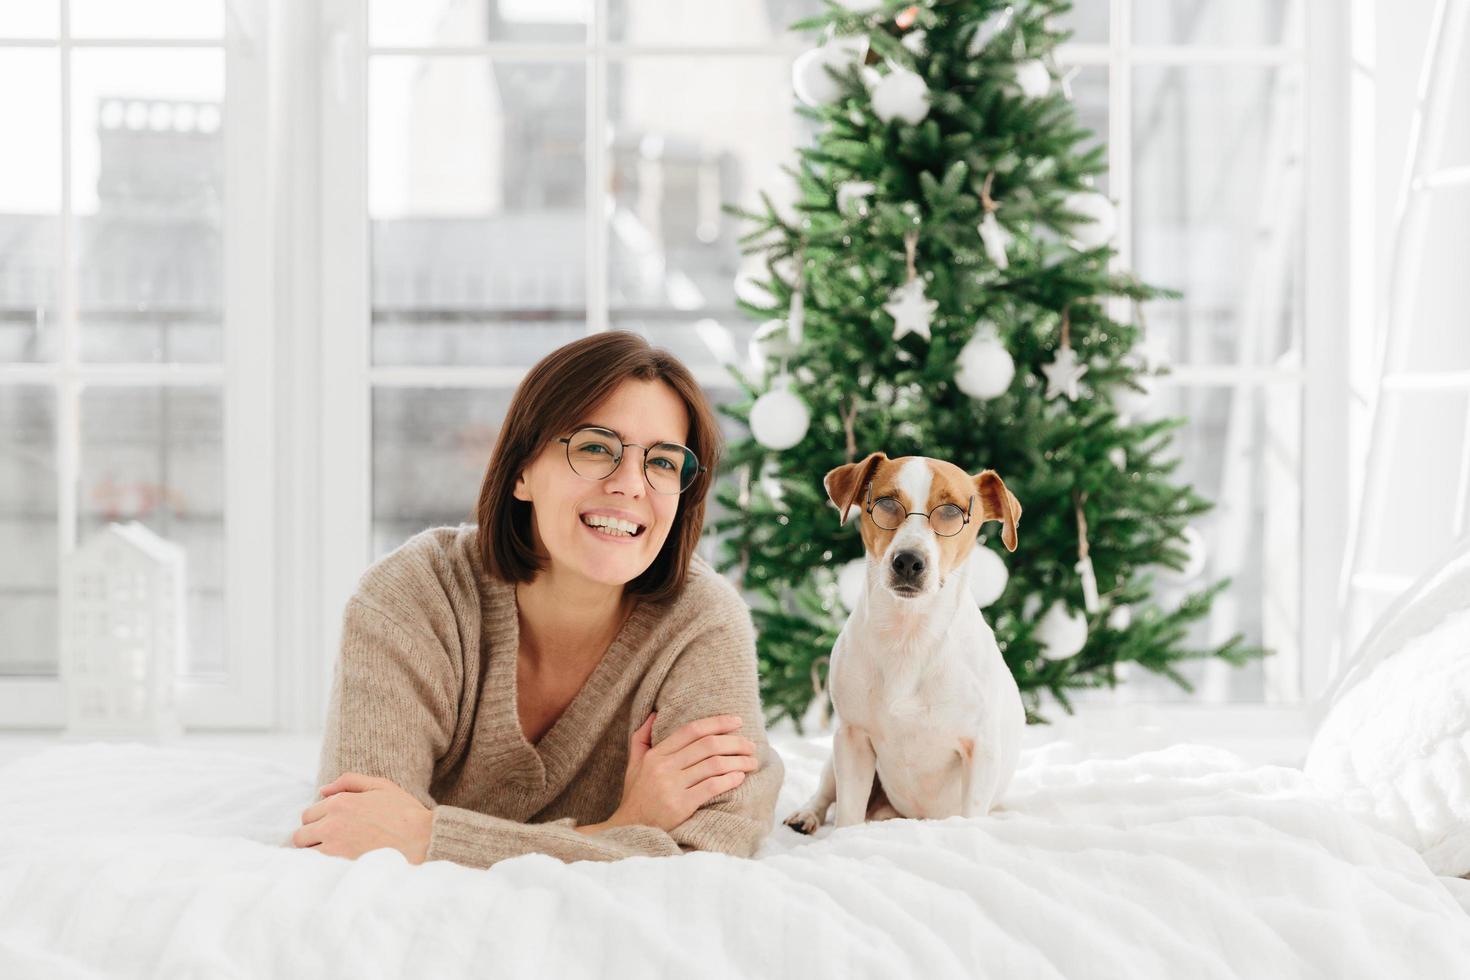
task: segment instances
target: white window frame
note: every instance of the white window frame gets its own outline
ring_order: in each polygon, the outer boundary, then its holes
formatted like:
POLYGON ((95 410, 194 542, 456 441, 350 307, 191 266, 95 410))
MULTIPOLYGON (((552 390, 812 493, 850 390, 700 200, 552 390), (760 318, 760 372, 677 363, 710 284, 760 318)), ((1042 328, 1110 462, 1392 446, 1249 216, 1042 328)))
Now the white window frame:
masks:
MULTIPOLYGON (((225 674, 179 677, 178 712, 186 729, 269 729, 275 726, 275 556, 272 536, 260 531, 275 526, 273 280, 269 259, 270 238, 265 0, 229 0, 225 40, 136 39, 82 40, 69 36, 70 0, 60 0, 60 34, 56 40, 6 41, 1 47, 58 48, 61 70, 62 193, 59 292, 61 350, 53 363, 0 364, 0 383, 36 384, 51 389, 57 396, 58 560, 77 542, 81 395, 88 386, 217 386, 222 392, 226 627, 225 674), (74 50, 101 48, 223 49, 226 63, 224 242, 223 362, 215 365, 89 363, 80 361, 71 203, 71 57, 74 50)), ((0 728, 59 728, 65 725, 65 698, 60 677, 0 677, 0 728)))
MULTIPOLYGON (((1110 0, 1110 43, 1065 45, 1057 55, 1065 63, 1109 68, 1111 185, 1116 193, 1131 187, 1132 67, 1141 64, 1302 64, 1306 92, 1304 365, 1299 372, 1256 367, 1174 367, 1164 385, 1296 386, 1302 395, 1300 660, 1274 703, 1214 707, 1210 716, 1274 717, 1289 728, 1306 719, 1309 703, 1327 687, 1327 654, 1337 627, 1333 601, 1346 521, 1346 351, 1340 334, 1346 321, 1348 136, 1347 12, 1326 0, 1308 0, 1305 49, 1129 45, 1133 0, 1110 0)), ((319 430, 320 494, 315 506, 319 564, 315 614, 303 614, 298 634, 318 656, 296 658, 297 669, 283 674, 281 697, 292 701, 292 724, 307 731, 322 724, 344 608, 371 559, 371 392, 376 386, 509 387, 520 381, 521 368, 373 367, 370 363, 367 138, 367 0, 321 0, 319 83, 320 295, 321 349, 332 353, 318 362, 319 430)), ((586 44, 524 46, 504 43, 371 49, 381 54, 512 56, 517 59, 582 57, 587 68, 587 287, 589 333, 607 329, 607 227, 598 203, 609 165, 603 138, 608 60, 632 55, 799 54, 806 45, 653 47, 609 42, 606 35, 606 0, 594 0, 593 25, 586 44)), ((1130 210, 1120 209, 1115 268, 1128 269, 1133 255, 1130 210)), ((1120 705, 1132 715, 1184 717, 1199 705, 1120 705)), ((724 386, 729 380, 718 371, 701 382, 724 386)), ((1106 714, 1107 705, 1088 704, 1087 711, 1106 714)))

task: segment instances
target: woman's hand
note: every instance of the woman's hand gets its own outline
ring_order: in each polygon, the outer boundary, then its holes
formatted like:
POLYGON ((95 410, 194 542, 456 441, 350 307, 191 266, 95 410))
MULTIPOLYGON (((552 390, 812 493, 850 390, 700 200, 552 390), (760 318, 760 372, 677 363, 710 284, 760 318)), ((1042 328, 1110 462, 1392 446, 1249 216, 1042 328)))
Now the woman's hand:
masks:
POLYGON ((733 716, 719 716, 691 721, 655 746, 650 745, 655 711, 631 737, 629 758, 621 803, 608 823, 651 825, 669 833, 711 798, 741 784, 747 771, 756 771, 755 742, 737 734, 726 734, 740 729, 741 719, 733 716))
POLYGON ((411 864, 421 864, 426 858, 432 824, 432 810, 389 779, 346 772, 320 790, 324 799, 307 808, 302 815, 302 825, 291 837, 296 847, 313 847, 323 853, 354 859, 371 850, 387 847, 400 851, 411 864))

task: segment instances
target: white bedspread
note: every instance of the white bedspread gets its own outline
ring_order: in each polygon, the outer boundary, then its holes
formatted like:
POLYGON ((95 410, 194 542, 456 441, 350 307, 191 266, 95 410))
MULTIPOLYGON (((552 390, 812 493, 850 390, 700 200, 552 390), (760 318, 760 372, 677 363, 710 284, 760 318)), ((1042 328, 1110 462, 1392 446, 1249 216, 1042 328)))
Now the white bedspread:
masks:
MULTIPOLYGON (((292 767, 219 751, 97 743, 49 748, 0 767, 0 977, 634 977, 1323 977, 1463 977, 1470 969, 1470 882, 1435 877, 1414 850, 1319 798, 1298 769, 1251 766, 1226 751, 1187 744, 1119 759, 1089 759, 1069 742, 1027 749, 1001 809, 987 818, 882 822, 803 837, 779 825, 754 861, 709 854, 569 864, 531 854, 479 872, 442 861, 415 867, 388 849, 352 861, 282 846, 313 797, 313 756, 292 767)), ((772 736, 788 767, 777 820, 810 794, 826 751, 825 739, 772 736)))

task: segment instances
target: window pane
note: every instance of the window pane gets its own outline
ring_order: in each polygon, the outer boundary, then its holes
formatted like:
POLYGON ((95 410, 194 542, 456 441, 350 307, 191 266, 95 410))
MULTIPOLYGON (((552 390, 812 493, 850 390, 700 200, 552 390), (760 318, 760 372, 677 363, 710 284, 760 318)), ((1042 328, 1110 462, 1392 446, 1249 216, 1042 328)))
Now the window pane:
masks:
MULTIPOLYGON (((1461 188, 1433 192, 1427 201, 1422 250, 1417 253, 1418 260, 1399 287, 1409 299, 1406 322, 1399 324, 1396 339, 1401 343, 1403 368, 1410 370, 1442 371, 1470 369, 1470 323, 1465 312, 1470 309, 1470 277, 1465 276, 1466 256, 1470 254, 1470 193, 1461 188)), ((1470 140, 1459 126, 1445 135, 1466 145, 1466 152, 1446 151, 1446 160, 1470 160, 1470 140)), ((1465 58, 1465 68, 1470 76, 1470 57, 1465 58)), ((1385 247, 1390 240, 1387 233, 1382 237, 1385 247)), ((1386 293, 1383 300, 1386 306, 1390 298, 1386 293)), ((1392 253, 1386 246, 1383 254, 1392 253)))
POLYGON ((691 321, 710 316, 732 329, 748 318, 735 307, 736 280, 759 263, 744 260, 737 240, 749 231, 748 222, 721 211, 726 203, 761 212, 760 191, 767 192, 776 206, 788 215, 797 188, 781 167, 795 165, 797 143, 807 140, 808 124, 795 114, 788 57, 711 58, 647 57, 611 64, 608 72, 611 139, 611 205, 609 236, 609 302, 612 318, 619 325, 646 324, 683 331, 691 321))
POLYGON ((572 338, 585 332, 585 71, 581 63, 514 63, 475 57, 380 57, 373 59, 370 76, 369 192, 372 221, 373 359, 378 364, 528 365, 527 351, 541 349, 548 337, 572 338))
POLYGON ((1134 0, 1133 16, 1135 43, 1146 44, 1275 45, 1301 43, 1304 4, 1297 0, 1134 0))
MULTIPOLYGON (((1189 523, 1204 539, 1203 570, 1189 578, 1159 564, 1144 571, 1155 576, 1154 602, 1171 611, 1185 598, 1229 576, 1232 584, 1213 599, 1209 613, 1191 625, 1181 645, 1195 650, 1219 646, 1239 631, 1247 644, 1274 650, 1273 655, 1239 668, 1215 659, 1187 661, 1176 667, 1197 689, 1192 695, 1170 680, 1135 665, 1126 666, 1127 681, 1116 692, 1087 692, 1083 700, 1254 702, 1265 700, 1268 691, 1299 697, 1301 470, 1301 396, 1297 384, 1210 386, 1160 385, 1149 401, 1145 417, 1185 417, 1188 424, 1173 431, 1170 446, 1159 462, 1180 461, 1169 480, 1188 486, 1215 506, 1189 523)), ((1100 592, 1110 590, 1115 583, 1098 581, 1100 592)), ((1093 555, 1104 543, 1092 540, 1093 555)))
POLYGON ((221 38, 224 32, 225 0, 131 0, 127 3, 116 0, 70 0, 70 26, 74 37, 159 38, 221 38))
POLYGON ((1079 155, 1087 152, 1097 145, 1103 148, 1104 169, 1097 176, 1095 188, 1104 194, 1110 194, 1108 142, 1110 121, 1109 102, 1109 69, 1103 66, 1083 66, 1071 82, 1078 126, 1089 131, 1091 135, 1075 143, 1072 150, 1079 155))
POLYGON ((0 152, 0 361, 49 361, 58 357, 58 283, 61 182, 61 143, 60 110, 57 99, 38 97, 38 93, 59 93, 59 54, 54 50, 9 49, 0 54, 0 118, 4 119, 7 133, 6 148, 0 152))
POLYGON ((82 394, 79 499, 79 541, 110 523, 136 520, 186 550, 188 656, 186 661, 190 674, 225 671, 224 620, 224 549, 222 433, 222 401, 219 389, 187 387, 121 387, 88 389, 82 394))
POLYGON ((77 50, 73 55, 73 178, 82 359, 93 361, 172 362, 218 362, 221 357, 222 217, 224 186, 222 109, 225 91, 223 52, 213 50, 77 50))
POLYGON ((58 545, 55 395, 50 387, 0 386, 0 501, 0 675, 56 675, 58 659, 58 545))
POLYGON ((373 392, 373 551, 374 561, 425 528, 474 522, 480 487, 491 452, 512 395, 512 389, 428 389, 380 388, 373 392))
POLYGON ((1180 289, 1184 298, 1147 304, 1148 325, 1160 334, 1176 363, 1255 366, 1292 365, 1299 357, 1302 317, 1303 161, 1301 73, 1295 68, 1245 65, 1204 65, 1184 67, 1152 66, 1135 69, 1133 217, 1135 273, 1146 283, 1180 289))
POLYGON ((794 33, 786 30, 792 23, 822 12, 824 7, 820 0, 703 0, 695 4, 683 0, 608 0, 608 36, 611 41, 653 45, 747 45, 780 42, 802 45, 815 44, 812 32, 794 33))
POLYGON ((1057 30, 1069 30, 1074 33, 1064 43, 1073 44, 1104 44, 1109 42, 1110 3, 1105 0, 1074 0, 1072 8, 1052 19, 1052 27, 1057 30))
POLYGON ((25 2, 13 2, 0 5, 0 38, 56 38, 59 32, 59 0, 25 0, 25 2))
POLYGON ((480 0, 371 0, 369 10, 370 45, 378 46, 468 45, 488 42, 579 43, 586 39, 591 0, 499 0, 493 3, 480 0))

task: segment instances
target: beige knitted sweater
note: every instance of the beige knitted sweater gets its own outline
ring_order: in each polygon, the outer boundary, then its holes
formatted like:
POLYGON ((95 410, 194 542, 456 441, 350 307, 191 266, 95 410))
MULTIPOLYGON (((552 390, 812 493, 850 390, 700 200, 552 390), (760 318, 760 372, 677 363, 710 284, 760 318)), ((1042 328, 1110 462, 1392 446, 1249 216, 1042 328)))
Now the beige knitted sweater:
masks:
POLYGON ((526 739, 518 718, 516 684, 519 625, 514 585, 488 576, 481 563, 475 524, 424 530, 368 569, 346 607, 321 756, 319 786, 348 771, 390 779, 434 810, 427 858, 484 868, 504 859, 535 852, 565 860, 607 860, 708 850, 749 857, 772 828, 776 798, 784 776, 784 763, 766 738, 759 699, 753 625, 739 590, 700 556, 693 557, 682 595, 662 603, 640 601, 574 700, 534 746, 526 739), (652 826, 622 825, 584 835, 573 827, 606 821, 620 804, 630 737, 654 709, 653 746, 689 721, 721 714, 737 714, 744 722, 738 732, 756 743, 758 767, 735 788, 718 794, 670 833, 652 826))

